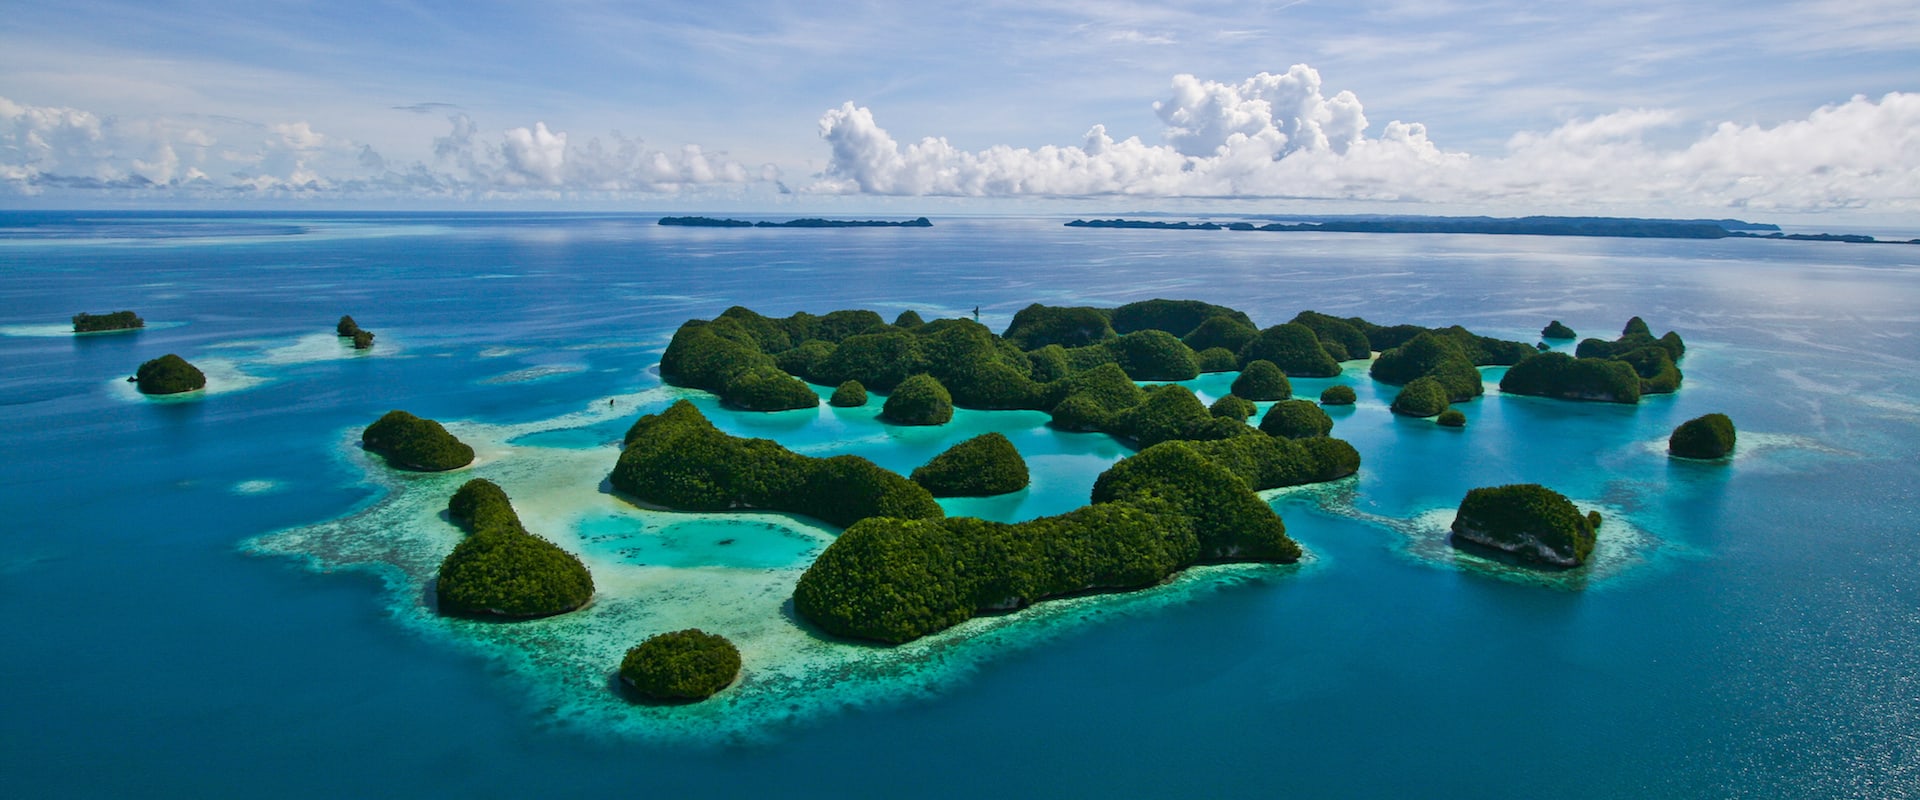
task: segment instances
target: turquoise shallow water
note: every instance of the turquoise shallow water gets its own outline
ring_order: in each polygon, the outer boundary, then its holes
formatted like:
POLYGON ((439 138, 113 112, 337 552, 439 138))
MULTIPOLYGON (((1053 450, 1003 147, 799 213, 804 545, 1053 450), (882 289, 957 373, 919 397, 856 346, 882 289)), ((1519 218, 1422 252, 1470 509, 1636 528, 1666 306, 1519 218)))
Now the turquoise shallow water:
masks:
MULTIPOLYGON (((400 215, 146 217, 0 214, 0 504, 12 523, 0 532, 0 675, 11 689, 0 723, 0 783, 25 796, 580 794, 648 789, 736 794, 1111 795, 1704 796, 1913 797, 1920 758, 1920 496, 1920 248, 1743 241, 1695 242, 1439 236, 1237 236, 1062 229, 1052 220, 937 220, 933 230, 718 231, 663 229, 629 216, 400 215), (1304 308, 1527 338, 1550 318, 1606 335, 1633 313, 1688 337, 1685 388, 1632 409, 1493 395, 1465 405, 1466 431, 1396 418, 1364 372, 1294 383, 1296 397, 1346 382, 1361 401, 1333 419, 1366 460, 1357 478, 1272 499, 1314 561, 1302 568, 1201 571, 1163 590, 984 621, 952 638, 901 651, 813 649, 790 671, 764 670, 742 696, 796 698, 661 711, 606 702, 601 665, 626 643, 591 635, 587 622, 644 626, 681 620, 661 598, 692 597, 769 643, 803 641, 782 619, 783 589, 833 532, 786 516, 681 517, 628 507, 593 486, 632 417, 671 400, 650 370, 676 324, 739 304, 774 314, 853 307, 952 315, 977 305, 996 330, 1027 302, 1111 304, 1157 296, 1225 302, 1270 325, 1304 308), (459 425, 489 443, 475 472, 499 477, 539 530, 607 565, 602 588, 623 589, 578 621, 521 627, 447 623, 422 614, 418 571, 453 542, 431 506, 458 476, 386 476, 345 446, 352 431, 396 406, 459 425), (1543 481, 1609 516, 1594 569, 1547 577, 1457 555, 1444 545, 1445 513, 1468 487, 1521 480, 1543 481), (1674 463, 1659 448, 1673 424, 1709 410, 1733 415, 1743 446, 1731 464, 1674 463), (210 367, 210 391, 182 402, 152 403, 118 380, 166 351, 210 367), (169 325, 111 338, 45 335, 74 311, 128 308, 169 325), (355 356, 323 333, 345 312, 381 336, 373 357, 355 356), (258 554, 261 535, 311 544, 315 561, 258 554)), ((1128 452, 1102 435, 1053 433, 1037 414, 965 412, 939 430, 880 425, 869 407, 743 416, 696 399, 721 427, 818 455, 854 452, 904 472, 960 438, 1000 430, 1030 456, 1036 486, 1012 497, 942 501, 949 511, 1015 521, 1079 506, 1097 473, 1128 452)), ((1190 382, 1211 398, 1230 376, 1190 382)))

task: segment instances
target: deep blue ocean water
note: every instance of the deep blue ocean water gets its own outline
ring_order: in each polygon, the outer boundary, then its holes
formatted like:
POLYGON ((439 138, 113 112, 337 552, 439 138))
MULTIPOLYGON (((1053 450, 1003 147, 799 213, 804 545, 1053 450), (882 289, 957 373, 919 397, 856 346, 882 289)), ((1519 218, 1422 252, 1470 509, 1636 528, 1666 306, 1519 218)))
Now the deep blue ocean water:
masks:
MULTIPOLYGON (((730 795, 1011 796, 1912 797, 1920 791, 1920 248, 1792 242, 1074 230, 1056 220, 940 219, 931 230, 699 230, 623 215, 213 215, 0 213, 0 670, 0 790, 11 796, 506 796, 702 790, 730 795), (660 385, 652 368, 676 325, 741 304, 772 315, 848 308, 981 315, 997 331, 1026 303, 1112 305, 1153 296, 1233 305, 1269 325, 1308 309, 1530 340, 1550 318, 1610 339, 1633 314, 1688 340, 1683 390, 1630 408, 1494 396, 1466 404, 1465 432, 1393 417, 1362 368, 1330 381, 1295 380, 1301 397, 1335 381, 1354 384, 1363 401, 1334 426, 1366 458, 1361 477, 1325 491, 1282 494, 1274 504, 1315 562, 1065 628, 887 700, 770 722, 760 737, 660 742, 562 717, 533 675, 460 640, 400 623, 418 601, 367 571, 327 571, 247 550, 255 536, 345 517, 387 497, 344 442, 391 407, 443 420, 509 425, 558 418, 660 385), (1606 510, 1617 541, 1604 569, 1542 581, 1455 560, 1431 532, 1469 487, 1534 480, 1606 510), (1731 464, 1673 463, 1660 450, 1674 424, 1712 410, 1734 417, 1743 447, 1731 464), (120 382, 142 361, 172 351, 208 368, 214 391, 189 401, 148 401, 120 382), (137 309, 147 331, 79 337, 61 332, 74 312, 137 309), (342 354, 330 328, 346 312, 380 337, 371 356, 342 354)), ((1036 487, 1014 499, 948 502, 952 511, 1013 519, 1075 508, 1101 467, 1127 452, 1102 436, 1054 434, 1033 414, 964 414, 949 433, 900 432, 847 412, 743 415, 702 404, 721 426, 816 453, 855 452, 904 471, 973 431, 1004 430, 1036 461, 1036 487)), ((645 538, 606 522, 582 524, 602 556, 693 568, 777 568, 818 551, 776 525, 744 524, 727 550, 696 519, 645 538)), ((519 444, 588 450, 618 438, 638 409, 594 426, 533 433, 519 444)))

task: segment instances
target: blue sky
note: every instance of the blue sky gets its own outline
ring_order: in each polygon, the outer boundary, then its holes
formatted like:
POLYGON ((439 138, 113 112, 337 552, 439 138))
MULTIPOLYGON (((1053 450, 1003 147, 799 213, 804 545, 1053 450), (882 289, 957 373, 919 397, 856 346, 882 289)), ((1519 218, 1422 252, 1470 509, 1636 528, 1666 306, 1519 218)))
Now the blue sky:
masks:
POLYGON ((12 2, 0 20, 0 204, 16 207, 193 206, 900 210, 1180 209, 1629 214, 1894 219, 1920 212, 1920 4, 1905 0, 1770 3, 1240 2, 706 3, 126 2, 12 2))

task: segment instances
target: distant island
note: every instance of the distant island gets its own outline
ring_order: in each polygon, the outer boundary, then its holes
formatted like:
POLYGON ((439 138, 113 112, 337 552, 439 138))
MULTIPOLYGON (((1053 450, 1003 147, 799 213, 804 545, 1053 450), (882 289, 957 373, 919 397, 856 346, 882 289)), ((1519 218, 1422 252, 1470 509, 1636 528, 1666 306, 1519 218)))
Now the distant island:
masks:
POLYGON ((1078 219, 1065 223, 1065 227, 1213 231, 1476 234, 1691 239, 1754 238, 1824 242, 1920 244, 1920 239, 1906 241, 1880 240, 1870 236, 1846 234, 1785 234, 1777 225, 1732 219, 1710 220, 1681 220, 1634 218, 1532 216, 1519 218, 1396 216, 1342 216, 1334 217, 1281 217, 1262 225, 1248 221, 1226 222, 1198 222, 1128 219, 1078 219))
POLYGON ((145 326, 144 320, 131 310, 123 310, 105 314, 78 313, 71 318, 74 333, 91 333, 139 329, 145 326))
POLYGON ((873 227, 932 228, 932 223, 925 216, 904 221, 866 220, 833 220, 818 218, 804 218, 781 222, 762 221, 752 222, 744 220, 694 216, 679 217, 662 217, 657 224, 665 226, 736 228, 756 227, 761 228, 828 228, 873 227))

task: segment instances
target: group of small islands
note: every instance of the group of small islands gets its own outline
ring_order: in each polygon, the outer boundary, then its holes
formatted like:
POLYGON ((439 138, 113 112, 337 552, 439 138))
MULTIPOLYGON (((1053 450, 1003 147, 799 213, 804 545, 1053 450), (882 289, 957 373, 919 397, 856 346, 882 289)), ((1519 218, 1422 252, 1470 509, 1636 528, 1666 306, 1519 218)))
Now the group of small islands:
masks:
MULTIPOLYGON (((207 381, 203 371, 176 354, 170 353, 142 363, 127 381, 135 384, 138 391, 148 395, 175 395, 204 389, 207 381)), ((145 321, 130 309, 104 314, 78 313, 71 318, 74 334, 87 334, 138 330, 145 327, 145 321)), ((374 334, 360 328, 351 316, 342 316, 336 326, 336 335, 349 341, 355 350, 365 351, 372 347, 374 334)))
MULTIPOLYGON (((1155 299, 1112 308, 1028 306, 998 335, 971 318, 925 320, 910 310, 889 321, 866 309, 770 318, 741 307, 679 327, 661 359, 661 375, 670 384, 709 391, 734 410, 773 411, 817 407, 821 401, 809 384, 835 386, 831 406, 865 407, 869 389, 888 394, 877 415, 897 425, 945 425, 956 408, 1043 410, 1060 430, 1105 432, 1138 449, 1097 477, 1087 506, 1018 524, 948 516, 934 498, 1004 494, 1028 486, 1027 464, 1007 437, 993 432, 958 443, 904 477, 853 454, 812 458, 772 441, 724 434, 686 399, 634 421, 607 479, 614 491, 636 502, 677 511, 782 510, 844 529, 802 574, 793 589, 794 612, 824 635, 894 645, 939 632, 978 615, 1009 612, 1050 598, 1151 588, 1191 565, 1238 562, 1294 563, 1304 554, 1259 491, 1346 478, 1361 469, 1360 453, 1337 437, 1323 407, 1355 402, 1351 387, 1333 386, 1315 401, 1293 398, 1289 376, 1331 377, 1364 358, 1373 380, 1402 386, 1392 411, 1458 427, 1465 417, 1449 406, 1483 394, 1478 365, 1507 365, 1502 392, 1571 400, 1625 403, 1679 388, 1684 345, 1672 331, 1658 337, 1636 316, 1615 340, 1585 339, 1572 357, 1535 345, 1480 336, 1458 326, 1435 329, 1302 312, 1288 323, 1259 329, 1243 311, 1202 302, 1155 299), (1208 406, 1177 382, 1208 372, 1238 371, 1230 393, 1208 406), (1273 403, 1256 424, 1256 401, 1273 403)), ((502 487, 476 477, 448 500, 448 518, 468 533, 443 561, 433 587, 440 613, 505 621, 567 614, 593 602, 593 577, 580 559, 525 528, 502 487)), ((1458 507, 1450 540, 1457 547, 1546 569, 1577 568, 1592 553, 1601 517, 1538 483, 1472 489, 1458 507)), ((661 633, 632 648, 617 669, 621 690, 646 702, 694 702, 731 686, 742 668, 738 649, 722 636, 692 629, 661 633)), ((474 451, 434 421, 395 409, 365 429, 361 443, 400 470, 445 471, 470 465, 474 451)), ((1709 414, 1675 428, 1668 447, 1675 458, 1723 459, 1734 447, 1734 427, 1725 415, 1709 414)), ((1541 332, 1546 339, 1573 340, 1574 332, 1555 320, 1541 332)))

